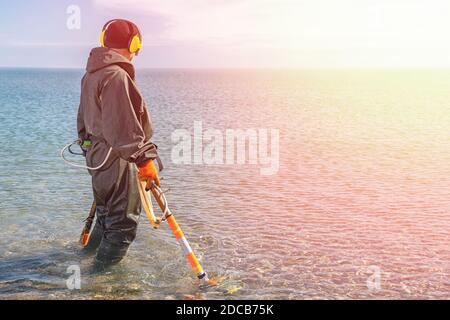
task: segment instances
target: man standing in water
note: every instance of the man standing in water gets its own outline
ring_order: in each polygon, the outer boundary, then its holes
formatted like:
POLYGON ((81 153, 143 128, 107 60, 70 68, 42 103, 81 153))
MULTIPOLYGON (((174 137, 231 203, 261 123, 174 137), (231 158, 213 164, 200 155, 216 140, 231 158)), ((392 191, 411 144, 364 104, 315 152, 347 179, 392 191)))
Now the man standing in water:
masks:
POLYGON ((153 134, 153 127, 144 100, 135 83, 135 70, 131 62, 142 47, 142 36, 137 26, 131 21, 116 19, 108 22, 103 28, 101 36, 101 48, 92 49, 87 65, 86 73, 82 80, 80 104, 78 114, 78 131, 79 137, 86 147, 86 162, 89 167, 95 167, 102 163, 110 151, 111 154, 104 166, 99 170, 91 171, 93 192, 97 208, 97 220, 89 240, 84 250, 88 253, 97 253, 96 262, 103 266, 109 266, 120 262, 125 256, 130 245, 135 239, 141 207, 136 171, 139 170, 140 179, 146 180, 148 188, 154 183, 160 185, 158 175, 154 161, 157 157, 157 148, 150 140, 153 134))

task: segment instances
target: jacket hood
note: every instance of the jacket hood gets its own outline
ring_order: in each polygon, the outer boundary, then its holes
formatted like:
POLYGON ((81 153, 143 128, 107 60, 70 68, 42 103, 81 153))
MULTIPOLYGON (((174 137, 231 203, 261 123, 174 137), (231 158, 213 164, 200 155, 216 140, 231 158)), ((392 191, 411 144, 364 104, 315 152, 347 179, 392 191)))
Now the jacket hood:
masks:
POLYGON ((107 67, 111 65, 117 65, 126 71, 133 80, 135 79, 135 71, 134 67, 130 61, 115 51, 111 49, 107 48, 95 48, 91 50, 87 65, 86 71, 90 73, 94 73, 97 71, 107 67))

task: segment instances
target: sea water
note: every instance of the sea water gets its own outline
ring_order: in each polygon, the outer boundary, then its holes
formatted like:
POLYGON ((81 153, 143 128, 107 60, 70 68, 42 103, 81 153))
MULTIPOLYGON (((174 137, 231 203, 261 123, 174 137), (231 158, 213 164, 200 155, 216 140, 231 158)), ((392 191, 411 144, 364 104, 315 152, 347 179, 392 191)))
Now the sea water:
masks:
MULTIPOLYGON (((171 208, 206 270, 213 276, 222 276, 243 288, 227 299, 293 299, 450 298, 450 71, 425 70, 139 70, 137 81, 148 104, 156 128, 154 140, 166 165, 163 183, 171 208), (274 175, 262 175, 259 165, 184 163, 173 161, 173 132, 184 129, 193 134, 195 122, 201 122, 203 130, 254 129, 279 130, 279 167, 274 175)), ((76 138, 76 115, 79 101, 81 70, 0 69, 0 299, 183 299, 187 298, 214 299, 224 297, 200 289, 168 227, 154 231, 143 214, 136 240, 123 263, 106 273, 94 274, 89 271, 93 259, 80 256, 77 241, 92 202, 90 178, 87 172, 66 166, 59 158, 59 149, 76 138), (78 267, 80 278, 79 288, 69 284, 78 267)))

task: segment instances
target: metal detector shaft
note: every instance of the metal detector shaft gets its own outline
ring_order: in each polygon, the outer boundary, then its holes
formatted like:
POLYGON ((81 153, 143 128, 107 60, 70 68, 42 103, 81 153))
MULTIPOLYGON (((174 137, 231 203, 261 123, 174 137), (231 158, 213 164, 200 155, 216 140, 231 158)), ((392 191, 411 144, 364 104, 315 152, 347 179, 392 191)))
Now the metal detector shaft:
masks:
POLYGON ((208 277, 192 249, 174 216, 169 209, 166 198, 160 188, 155 185, 150 190, 161 210, 164 214, 162 219, 156 218, 153 210, 149 193, 145 190, 146 186, 146 181, 139 181, 139 185, 141 201, 151 224, 155 228, 159 228, 159 227, 163 220, 166 220, 170 227, 175 237, 182 248, 186 258, 192 269, 200 280, 205 281, 209 281, 208 277))
POLYGON ((88 218, 86 220, 85 226, 80 236, 80 241, 79 239, 80 244, 84 247, 86 247, 89 242, 92 225, 95 218, 97 206, 95 200, 94 200, 90 210, 88 218))

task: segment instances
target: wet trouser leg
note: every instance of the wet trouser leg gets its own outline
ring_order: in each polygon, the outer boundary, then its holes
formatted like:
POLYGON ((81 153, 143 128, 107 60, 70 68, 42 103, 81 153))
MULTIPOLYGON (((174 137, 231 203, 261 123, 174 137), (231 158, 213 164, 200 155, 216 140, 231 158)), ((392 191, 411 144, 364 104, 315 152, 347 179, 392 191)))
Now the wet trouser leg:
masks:
POLYGON ((131 243, 133 242, 136 236, 137 229, 141 207, 136 175, 136 166, 121 159, 116 159, 109 168, 103 171, 98 171, 93 173, 93 182, 94 196, 97 204, 99 217, 95 227, 102 236, 100 240, 96 236, 93 246, 97 245, 98 249, 96 261, 104 266, 112 265, 120 262, 125 256, 131 243))

